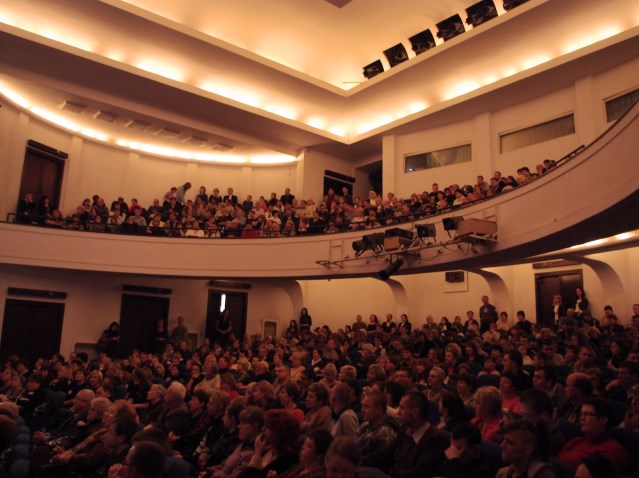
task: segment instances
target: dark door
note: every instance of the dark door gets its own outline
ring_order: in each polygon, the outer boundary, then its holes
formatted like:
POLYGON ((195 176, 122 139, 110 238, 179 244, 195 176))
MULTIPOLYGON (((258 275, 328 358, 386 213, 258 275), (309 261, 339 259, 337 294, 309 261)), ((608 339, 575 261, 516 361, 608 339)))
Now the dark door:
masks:
POLYGON ((231 292, 209 291, 209 297, 207 310, 206 331, 206 336, 214 342, 216 339, 215 326, 222 311, 225 309, 229 310, 232 327, 232 332, 235 337, 240 339, 243 338, 246 332, 246 323, 247 301, 248 297, 246 293, 231 292))
POLYGON ((44 196, 49 197, 51 205, 53 209, 57 209, 59 205, 60 194, 64 167, 64 161, 28 148, 25 154, 25 158, 21 183, 19 200, 22 199, 27 192, 33 192, 36 203, 44 196))
POLYGON ((536 274, 535 278, 536 282, 537 323, 552 326, 554 321, 552 303, 554 294, 561 294, 563 304, 566 308, 573 307, 576 299, 575 288, 583 288, 583 278, 581 270, 573 272, 536 274))
POLYGON ((35 301, 7 299, 5 303, 4 320, 2 330, 2 337, 0 347, 0 359, 5 360, 13 354, 33 360, 39 357, 48 357, 60 351, 60 344, 65 304, 35 301))
POLYGON ((170 298, 126 294, 122 294, 122 300, 120 322, 121 343, 118 355, 123 356, 128 356, 135 348, 141 351, 150 352, 152 349, 151 340, 159 320, 163 320, 165 331, 167 327, 170 298))

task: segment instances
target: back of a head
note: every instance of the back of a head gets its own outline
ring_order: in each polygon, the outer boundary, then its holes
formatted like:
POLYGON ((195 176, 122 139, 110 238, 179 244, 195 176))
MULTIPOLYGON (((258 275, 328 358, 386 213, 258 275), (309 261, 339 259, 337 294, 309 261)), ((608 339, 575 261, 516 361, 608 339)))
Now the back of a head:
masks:
POLYGON ((354 439, 349 437, 338 437, 333 440, 326 453, 326 461, 327 469, 330 469, 330 461, 332 456, 337 456, 346 461, 350 464, 357 468, 360 466, 361 458, 360 450, 354 439))
POLYGON ((137 470, 142 478, 162 478, 166 459, 165 452, 160 445, 154 442, 144 441, 135 443, 131 450, 127 459, 129 465, 137 470))

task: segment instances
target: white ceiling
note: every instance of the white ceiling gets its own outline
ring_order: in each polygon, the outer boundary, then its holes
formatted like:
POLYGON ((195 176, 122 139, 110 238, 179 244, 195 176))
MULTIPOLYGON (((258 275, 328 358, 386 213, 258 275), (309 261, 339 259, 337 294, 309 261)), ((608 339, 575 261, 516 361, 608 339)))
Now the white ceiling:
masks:
MULTIPOLYGON (((343 89, 349 89, 364 81, 361 68, 380 58, 388 67, 383 51, 403 41, 410 57, 414 57, 408 38, 429 28, 435 37, 437 32, 436 24, 457 13, 465 20, 465 9, 479 1, 477 0, 353 0, 340 8, 324 0, 200 0, 177 1, 173 0, 101 0, 111 5, 177 29, 187 28, 205 35, 208 41, 220 45, 227 43, 248 56, 256 55, 315 79, 343 89)), ((504 13, 502 1, 496 0, 496 7, 499 13, 504 13)), ((467 31, 473 27, 466 25, 467 31)))
POLYGON ((325 0, 55 0, 17 0, 0 4, 0 94, 9 91, 83 129, 98 130, 110 138, 189 150, 193 155, 222 144, 232 146, 230 153, 248 156, 280 153, 292 156, 309 147, 363 164, 370 158, 381 159, 381 136, 471 118, 473 114, 521 101, 548 91, 548 84, 560 88, 579 78, 636 56, 639 33, 639 3, 634 0, 533 0, 507 13, 496 0, 499 17, 363 83, 362 66, 383 57, 382 51, 403 40, 408 48, 407 38, 429 27, 436 34, 435 24, 455 13, 462 14, 475 0, 354 0, 340 8, 325 0), (98 110, 115 114, 118 118, 109 124, 95 117, 98 110), (68 101, 88 107, 78 114, 61 108, 68 101), (141 132, 125 126, 133 120, 152 125, 141 132), (163 128, 179 133, 173 139, 157 133, 163 128), (206 140, 202 145, 193 145, 192 137, 206 140))

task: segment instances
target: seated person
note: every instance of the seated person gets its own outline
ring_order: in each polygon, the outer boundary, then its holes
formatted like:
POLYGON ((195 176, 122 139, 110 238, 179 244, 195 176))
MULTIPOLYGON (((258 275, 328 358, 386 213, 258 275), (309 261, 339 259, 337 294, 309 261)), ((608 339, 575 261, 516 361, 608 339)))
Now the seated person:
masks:
POLYGON ((445 452, 447 460, 437 474, 451 478, 492 478, 491 471, 486 460, 481 451, 481 433, 475 425, 467 422, 462 422, 453 429, 451 436, 451 445, 445 452))
POLYGON ((610 434, 609 430, 611 427, 609 418, 612 414, 612 409, 605 399, 595 397, 587 400, 582 404, 580 418, 581 430, 584 436, 574 438, 568 442, 558 454, 557 459, 568 464, 576 469, 585 457, 595 454, 600 454, 609 459, 618 472, 625 471, 629 461, 629 454, 610 434))
POLYGON ((556 476, 553 468, 547 463, 544 449, 546 444, 542 430, 526 420, 517 420, 505 426, 503 430, 504 438, 501 445, 502 453, 502 459, 511 465, 499 469, 496 478, 524 477, 547 478, 555 478, 556 476))
POLYGON ((399 413, 399 419, 402 429, 398 434, 394 455, 394 462, 389 474, 393 478, 427 478, 435 476, 437 471, 443 464, 445 457, 444 453, 448 446, 448 439, 442 432, 428 422, 429 404, 424 394, 417 391, 405 393, 400 402, 399 413))
POLYGON ((377 391, 370 391, 362 398, 362 416, 365 421, 357 430, 356 435, 358 445, 360 450, 363 466, 369 466, 386 470, 389 456, 395 443, 398 429, 397 423, 387 413, 387 403, 385 393, 377 391))

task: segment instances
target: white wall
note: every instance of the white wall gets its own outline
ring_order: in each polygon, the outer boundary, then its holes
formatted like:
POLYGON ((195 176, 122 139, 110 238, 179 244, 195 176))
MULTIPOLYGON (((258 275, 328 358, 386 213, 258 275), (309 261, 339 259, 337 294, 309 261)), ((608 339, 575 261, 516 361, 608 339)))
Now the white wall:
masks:
MULTIPOLYGON (((189 331, 198 333, 201 341, 204 335, 207 308, 209 285, 207 280, 157 278, 127 275, 77 271, 59 271, 0 265, 0 303, 3 310, 8 287, 67 292, 68 296, 64 301, 65 309, 61 346, 62 353, 67 354, 72 350, 76 342, 96 342, 102 331, 113 321, 119 321, 123 284, 131 285, 170 288, 169 329, 175 325, 177 316, 185 317, 189 331)), ((247 281, 252 287, 248 291, 247 334, 262 332, 263 320, 275 320, 280 324, 279 329, 285 328, 291 318, 295 317, 298 311, 293 311, 291 299, 284 289, 267 280, 247 281)), ((10 298, 32 300, 27 298, 15 296, 10 298)), ((4 311, 0 320, 4 319, 4 311)))
MULTIPOLYGON (((433 315, 437 321, 443 315, 450 319, 456 315, 464 317, 467 310, 478 311, 482 295, 487 294, 500 311, 506 310, 512 318, 517 310, 525 310, 530 320, 535 320, 535 272, 557 272, 582 269, 585 289, 591 301, 591 309, 596 317, 602 315, 603 306, 611 303, 623 323, 629 323, 632 304, 639 302, 639 247, 589 256, 612 267, 624 284, 625 294, 622 302, 610 302, 604 294, 602 282, 593 269, 585 265, 540 270, 534 270, 531 264, 497 267, 487 269, 503 279, 508 291, 509 308, 496 299, 487 281, 480 274, 467 273, 467 282, 452 293, 451 286, 445 282, 444 272, 399 276, 392 278, 402 285, 407 299, 406 303, 394 293, 388 283, 372 278, 298 281, 303 297, 303 306, 308 308, 315 326, 328 325, 334 330, 354 322, 356 314, 362 314, 367 322, 369 314, 376 313, 381 319, 389 312, 397 316, 406 312, 415 326, 423 324, 427 315, 433 315)), ((204 334, 209 286, 208 280, 164 278, 94 272, 53 270, 0 264, 0 308, 7 298, 7 288, 12 287, 67 292, 61 349, 67 355, 76 342, 93 342, 110 322, 119 320, 123 284, 173 289, 170 296, 169 327, 173 327, 178 315, 185 317, 190 331, 199 333, 201 339, 204 334)), ((287 290, 296 286, 294 281, 254 280, 241 281, 252 284, 248 292, 247 334, 262 332, 265 320, 276 321, 281 334, 290 320, 299 316, 299 312, 287 290)))
POLYGON ((585 77, 568 86, 553 91, 550 87, 547 93, 532 100, 519 102, 513 106, 494 111, 489 108, 469 120, 459 121, 415 133, 399 135, 387 135, 384 139, 384 192, 392 191, 397 195, 406 197, 415 192, 430 191, 433 182, 437 182, 442 188, 451 184, 475 184, 476 176, 481 174, 488 180, 496 169, 504 174, 516 176, 516 169, 527 165, 532 171, 545 159, 559 159, 580 145, 590 143, 607 129, 605 114, 605 100, 639 88, 639 59, 635 59, 600 73, 585 77), (570 135, 501 154, 499 144, 499 135, 554 119, 570 112, 575 114, 576 134, 570 135), (459 145, 472 142, 472 162, 408 173, 404 172, 404 155, 433 151, 459 145))

